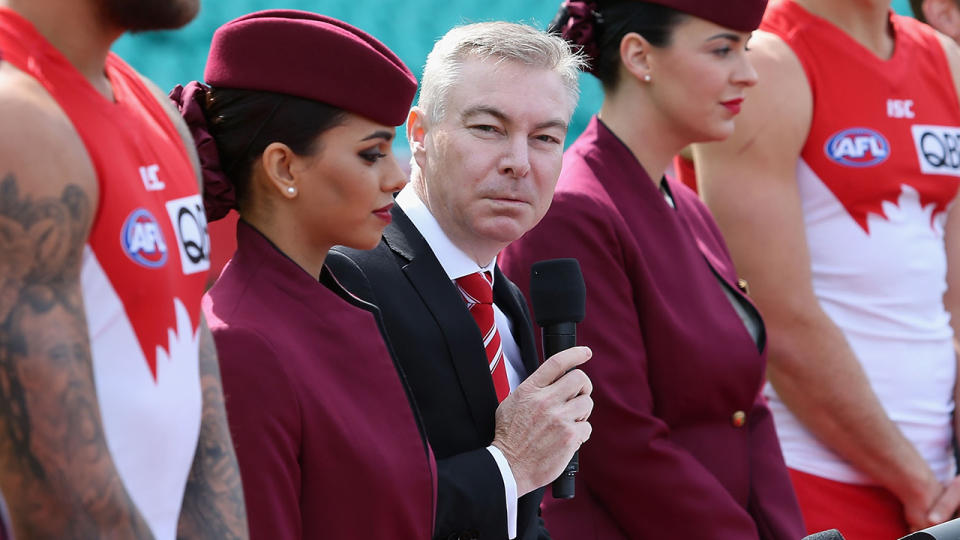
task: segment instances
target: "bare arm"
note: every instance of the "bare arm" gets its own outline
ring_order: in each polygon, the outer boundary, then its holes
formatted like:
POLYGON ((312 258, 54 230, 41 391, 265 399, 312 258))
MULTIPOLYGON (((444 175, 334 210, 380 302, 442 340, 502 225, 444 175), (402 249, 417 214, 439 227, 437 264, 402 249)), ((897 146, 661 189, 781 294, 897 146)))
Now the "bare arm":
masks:
MULTIPOLYGON (((247 515, 238 463, 227 423, 222 384, 215 344, 204 319, 200 331, 199 363, 203 401, 201 429, 194 459, 185 490, 178 530, 178 538, 189 539, 233 540, 249 538, 247 515)), ((203 187, 197 153, 187 127, 169 98, 147 79, 141 78, 165 109, 181 137, 198 179, 198 188, 202 195, 203 187)))
MULTIPOLYGON (((947 257, 947 290, 944 296, 944 306, 951 316, 950 321, 954 335, 954 345, 957 352, 957 373, 960 374, 960 347, 957 340, 960 335, 960 204, 960 195, 954 201, 949 211, 945 229, 944 243, 947 257)), ((960 477, 955 477, 931 510, 931 520, 937 522, 946 520, 956 515, 960 501, 960 477)), ((949 37, 940 33, 939 37, 949 62, 954 85, 960 95, 960 47, 949 37)), ((954 410, 954 441, 960 431, 960 416, 954 410)), ((954 396, 955 407, 960 401, 960 385, 955 379, 954 396)))
POLYGON ((93 378, 91 353, 80 287, 81 257, 99 196, 93 170, 75 132, 37 85, 6 65, 0 67, 0 197, 0 487, 9 506, 14 534, 19 538, 152 538, 150 531, 126 491, 107 448, 93 378))
POLYGON ((752 42, 752 58, 761 82, 748 93, 742 116, 738 118, 736 133, 724 143, 695 146, 694 152, 702 193, 724 234, 738 268, 751 285, 753 296, 763 311, 770 337, 768 377, 787 406, 821 441, 892 492, 904 503, 907 520, 914 527, 928 526, 927 512, 942 490, 927 464, 886 414, 841 331, 822 310, 812 289, 809 257, 796 175, 797 160, 809 130, 813 106, 808 84, 798 59, 778 37, 759 32, 752 42))
POLYGON ((201 329, 200 369, 203 398, 203 408, 201 430, 193 465, 188 478, 178 529, 178 538, 224 540, 248 538, 246 512, 238 464, 227 425, 223 393, 215 346, 209 330, 204 322, 201 329))

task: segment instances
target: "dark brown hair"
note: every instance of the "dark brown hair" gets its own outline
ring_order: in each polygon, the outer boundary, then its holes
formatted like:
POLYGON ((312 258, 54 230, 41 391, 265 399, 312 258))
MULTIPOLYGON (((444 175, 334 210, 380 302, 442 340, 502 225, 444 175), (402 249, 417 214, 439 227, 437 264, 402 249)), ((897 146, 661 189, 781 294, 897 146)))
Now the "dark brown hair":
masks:
POLYGON ((238 206, 243 206, 248 194, 253 164, 270 143, 279 142, 289 146, 294 153, 302 156, 311 155, 320 149, 315 147, 319 136, 326 131, 340 124, 347 114, 344 110, 324 103, 277 93, 212 87, 207 92, 204 110, 209 131, 216 143, 221 168, 234 186, 238 206))

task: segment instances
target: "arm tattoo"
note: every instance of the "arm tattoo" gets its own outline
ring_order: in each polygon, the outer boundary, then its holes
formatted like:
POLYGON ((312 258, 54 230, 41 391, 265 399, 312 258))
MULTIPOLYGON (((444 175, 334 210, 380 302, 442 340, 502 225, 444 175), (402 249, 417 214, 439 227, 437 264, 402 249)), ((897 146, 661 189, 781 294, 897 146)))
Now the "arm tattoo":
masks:
POLYGON ((9 173, 0 180, 0 378, 0 484, 8 504, 17 538, 151 538, 151 533, 126 492, 107 449, 93 379, 92 362, 79 282, 82 253, 92 216, 90 197, 77 185, 67 185, 59 197, 21 197, 16 177, 9 173))
POLYGON ((231 540, 248 538, 246 511, 238 464, 227 425, 223 394, 214 343, 211 335, 204 322, 201 328, 200 368, 204 404, 200 436, 193 465, 188 479, 178 531, 178 539, 190 539, 231 540))

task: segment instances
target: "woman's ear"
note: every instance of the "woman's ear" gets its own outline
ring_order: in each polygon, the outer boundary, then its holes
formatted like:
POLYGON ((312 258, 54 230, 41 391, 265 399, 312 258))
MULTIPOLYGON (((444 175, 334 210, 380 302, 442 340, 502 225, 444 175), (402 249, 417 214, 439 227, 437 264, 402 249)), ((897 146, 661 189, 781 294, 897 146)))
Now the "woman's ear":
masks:
POLYGON ((273 142, 266 147, 261 156, 260 162, 264 172, 266 187, 274 189, 284 198, 295 198, 299 192, 293 166, 297 156, 287 145, 279 142, 273 142))
POLYGON ((645 82, 650 82, 652 75, 651 70, 650 55, 652 47, 646 39, 636 32, 630 32, 623 37, 620 43, 620 52, 621 62, 625 70, 639 80, 645 82))
POLYGON ((414 158, 418 166, 423 169, 425 165, 425 141, 428 128, 427 121, 423 110, 419 107, 413 107, 408 114, 408 119, 406 125, 406 134, 409 142, 411 154, 414 158))

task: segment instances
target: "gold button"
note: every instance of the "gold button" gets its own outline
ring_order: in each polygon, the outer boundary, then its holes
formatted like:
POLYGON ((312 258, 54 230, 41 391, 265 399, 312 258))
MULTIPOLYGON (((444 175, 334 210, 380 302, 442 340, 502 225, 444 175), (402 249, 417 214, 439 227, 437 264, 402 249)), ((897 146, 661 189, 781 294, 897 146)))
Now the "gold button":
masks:
POLYGON ((744 426, 746 422, 746 412, 739 410, 734 412, 731 419, 733 427, 739 428, 744 426))
POLYGON ((748 283, 745 279, 741 278, 737 280, 737 286, 743 294, 749 295, 749 288, 748 283))

